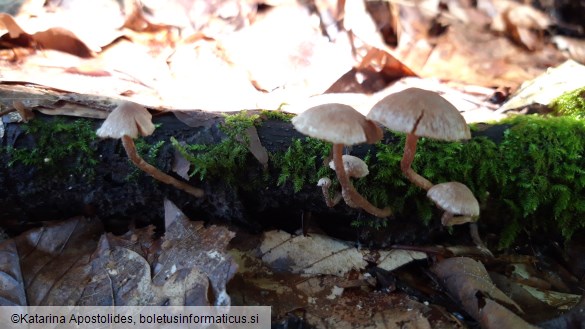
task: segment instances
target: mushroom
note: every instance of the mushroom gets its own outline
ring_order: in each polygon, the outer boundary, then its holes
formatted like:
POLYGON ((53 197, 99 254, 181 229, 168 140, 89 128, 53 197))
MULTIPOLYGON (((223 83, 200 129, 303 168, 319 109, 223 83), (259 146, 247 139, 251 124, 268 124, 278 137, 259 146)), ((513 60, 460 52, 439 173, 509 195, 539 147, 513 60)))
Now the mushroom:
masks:
POLYGON ((416 185, 427 191, 434 185, 429 181, 415 172, 411 167, 416 151, 417 142, 419 137, 425 137, 447 141, 453 141, 471 138, 470 130, 464 118, 454 106, 436 93, 418 88, 410 88, 387 96, 375 104, 367 116, 368 119, 378 122, 391 130, 407 134, 403 157, 401 161, 401 169, 407 178, 416 185))
POLYGON ((330 179, 326 177, 319 179, 317 186, 321 187, 322 189, 323 195, 327 206, 331 208, 338 204, 342 197, 341 194, 337 193, 334 197, 331 197, 329 193, 329 189, 332 184, 332 183, 331 179, 330 179))
POLYGON ((145 108, 135 103, 123 101, 111 112, 96 133, 98 137, 120 139, 129 158, 137 167, 159 181, 171 185, 188 193, 196 197, 202 197, 204 193, 203 191, 164 173, 146 162, 137 152, 133 139, 138 137, 139 133, 142 136, 148 136, 152 134, 155 128, 151 120, 152 116, 145 108))
POLYGON ((468 222, 475 222, 480 213, 479 204, 477 200, 469 188, 464 184, 457 182, 448 182, 432 186, 427 192, 427 197, 433 201, 437 206, 445 211, 445 212, 441 219, 443 226, 450 226, 467 223, 468 222))
MULTIPOLYGON (((362 178, 368 175, 369 173, 368 167, 366 163, 361 159, 357 157, 350 155, 342 155, 342 158, 344 169, 349 178, 362 178)), ((329 161, 329 167, 335 171, 335 166, 334 161, 329 161)))
POLYGON ((350 207, 357 208, 361 208, 373 215, 379 217, 386 217, 391 215, 390 208, 379 209, 366 200, 363 196, 356 191, 344 169, 342 157, 344 145, 353 145, 366 142, 369 143, 374 143, 378 141, 382 138, 382 131, 375 123, 367 119, 361 114, 351 107, 343 104, 332 103, 330 104, 324 104, 313 107, 305 111, 291 120, 296 130, 306 135, 333 143, 332 156, 336 173, 342 189, 342 195, 345 201, 350 207))
MULTIPOLYGON (((357 157, 350 155, 343 155, 342 157, 345 173, 351 178, 361 178, 367 176, 369 172, 367 165, 364 161, 357 157)), ((334 207, 341 199, 341 194, 337 193, 334 197, 330 197, 329 190, 332 183, 330 179, 325 177, 320 179, 316 185, 322 187, 323 194, 328 207, 334 207)), ((335 171, 335 166, 334 161, 329 161, 329 167, 335 171)))
POLYGON ((457 182, 448 182, 432 186, 427 192, 427 197, 433 201, 437 206, 445 211, 441 219, 443 226, 452 226, 466 223, 470 223, 470 234, 476 246, 488 255, 492 255, 491 251, 489 250, 480 238, 477 225, 477 219, 480 213, 479 204, 470 189, 464 184, 457 182))

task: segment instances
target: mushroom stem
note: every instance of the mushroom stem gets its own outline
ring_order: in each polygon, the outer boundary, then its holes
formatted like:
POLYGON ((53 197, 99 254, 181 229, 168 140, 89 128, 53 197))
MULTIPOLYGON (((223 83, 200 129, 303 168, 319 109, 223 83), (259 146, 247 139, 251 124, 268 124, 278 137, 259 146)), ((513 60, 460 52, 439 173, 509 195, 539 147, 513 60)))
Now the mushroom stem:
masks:
POLYGON ((433 185, 431 182, 414 171, 411 167, 414 160, 414 156, 416 152, 417 142, 419 137, 412 133, 407 134, 403 157, 401 161, 401 169, 403 173, 412 183, 421 188, 425 190, 429 190, 433 185))
POLYGON ((335 170, 342 189, 342 195, 346 203, 353 208, 361 208, 374 216, 382 218, 390 216, 393 213, 389 207, 382 209, 377 208, 370 203, 360 194, 356 191, 347 174, 345 171, 342 158, 343 148, 343 144, 333 144, 333 158, 335 170))
POLYGON ((121 138, 125 150, 131 161, 140 169, 161 182, 171 185, 188 193, 198 198, 203 196, 204 194, 203 190, 194 187, 162 172, 160 170, 146 162, 137 152, 133 139, 129 135, 125 135, 121 138))
POLYGON ((482 240, 479 234, 477 222, 470 222, 469 224, 470 234, 472 239, 474 243, 478 248, 480 250, 484 253, 488 255, 493 257, 493 253, 489 250, 482 240))
POLYGON ((318 183, 318 186, 321 186, 323 194, 326 204, 329 208, 331 208, 338 204, 342 197, 339 193, 336 193, 334 197, 330 197, 329 189, 331 185, 331 181, 330 179, 325 177, 326 178, 321 178, 318 183))

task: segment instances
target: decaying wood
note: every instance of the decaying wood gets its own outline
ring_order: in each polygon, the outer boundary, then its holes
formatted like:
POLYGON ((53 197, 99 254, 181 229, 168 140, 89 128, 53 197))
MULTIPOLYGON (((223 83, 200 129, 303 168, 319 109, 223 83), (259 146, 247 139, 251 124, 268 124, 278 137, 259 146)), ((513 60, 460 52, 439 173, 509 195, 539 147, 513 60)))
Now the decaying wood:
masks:
MULTIPOLYGON (((306 186, 299 192, 295 193, 290 183, 279 187, 275 184, 279 171, 272 168, 270 162, 267 170, 251 153, 248 158, 246 170, 235 174, 241 182, 253 182, 268 173, 272 183, 260 186, 231 186, 220 179, 211 177, 201 182, 192 177, 191 184, 205 189, 205 198, 198 199, 173 187, 158 183, 148 176, 140 175, 134 179, 127 178, 135 169, 118 140, 101 140, 96 145, 99 162, 95 167, 95 176, 75 174, 73 168, 63 168, 64 173, 48 173, 38 168, 20 163, 2 167, 0 171, 0 211, 1 225, 14 230, 21 229, 33 222, 61 219, 80 214, 95 216, 105 221, 106 227, 115 231, 124 230, 132 220, 139 224, 160 223, 163 217, 163 199, 170 198, 193 219, 224 220, 258 228, 263 225, 290 227, 300 226, 303 214, 312 213, 314 218, 322 216, 340 221, 347 221, 367 215, 341 204, 329 209, 323 199, 321 188, 314 186, 306 186)), ((167 140, 172 136, 190 143, 213 144, 221 142, 226 136, 218 129, 224 118, 216 114, 200 113, 203 123, 196 127, 189 127, 171 113, 155 117, 154 122, 160 125, 154 135, 145 140, 151 145, 162 139, 168 142, 159 151, 156 165, 163 171, 173 174, 171 170, 175 151, 167 140)), ((294 130, 289 123, 276 120, 267 120, 258 129, 259 139, 269 153, 286 151, 292 140, 303 136, 294 130)), ((5 132, 1 146, 34 147, 35 136, 23 135, 21 124, 11 123, 5 125, 5 132)), ((369 145, 354 147, 352 153, 358 155, 366 155, 369 145)), ((38 115, 35 120, 53 120, 50 116, 38 115)), ((7 164, 9 160, 5 152, 0 154, 3 163, 7 164)), ((414 228, 420 230, 419 224, 407 223, 414 228)), ((102 120, 95 120, 95 127, 99 126, 102 120)), ((179 117, 185 113, 176 113, 179 117)))
MULTIPOLYGON (((307 186, 295 193, 290 183, 279 186, 275 183, 280 173, 271 163, 263 164, 250 153, 248 157, 246 170, 236 173, 239 182, 254 182, 263 177, 269 176, 269 183, 263 185, 231 186, 220 178, 210 177, 202 181, 192 177, 190 183, 204 189, 206 197, 198 199, 173 187, 158 183, 150 177, 134 173, 137 178, 127 179, 136 169, 129 160, 120 142, 116 140, 101 140, 95 144, 99 161, 95 168, 95 176, 76 174, 74 168, 65 165, 59 173, 49 172, 36 167, 17 163, 7 166, 10 160, 6 152, 0 152, 0 160, 5 164, 0 170, 0 225, 12 232, 18 232, 37 222, 62 219, 81 214, 95 217, 104 221, 107 229, 122 233, 132 221, 138 225, 153 223, 161 225, 163 216, 163 200, 168 197, 193 219, 230 221, 256 230, 266 225, 296 230, 309 213, 313 219, 346 223, 348 228, 351 220, 370 216, 360 211, 340 204, 333 208, 326 207, 321 188, 314 186, 307 186)), ((172 170, 175 151, 169 140, 170 136, 192 144, 218 144, 227 137, 219 128, 225 118, 219 113, 195 112, 168 112, 155 115, 154 124, 160 124, 153 136, 147 138, 146 142, 152 145, 162 140, 166 141, 153 164, 163 171, 178 177, 172 170)), ((259 140, 268 153, 286 151, 293 140, 305 137, 294 129, 290 123, 277 120, 266 120, 256 129, 259 140)), ((9 146, 34 148, 39 136, 23 134, 21 123, 5 123, 0 146, 5 147, 9 146)), ((398 243, 407 243, 404 239, 421 238, 420 232, 429 231, 418 221, 409 220, 392 227, 402 233, 391 238, 398 243), (405 228, 418 233, 404 234, 405 228)), ((50 111, 52 107, 61 107, 65 104, 81 104, 64 101, 65 96, 40 95, 35 104, 23 102, 28 107, 50 111)), ((362 145, 352 148, 352 154, 363 157, 372 146, 362 145)), ((97 107, 89 103, 86 108, 101 111, 112 107, 109 101, 97 107)), ((497 139, 505 128, 495 126, 493 138, 497 139)), ((34 120, 51 120, 55 117, 39 114, 34 120)), ((98 119, 91 119, 97 129, 102 121, 98 119)), ((387 142, 393 142, 393 137, 387 137, 387 142)))

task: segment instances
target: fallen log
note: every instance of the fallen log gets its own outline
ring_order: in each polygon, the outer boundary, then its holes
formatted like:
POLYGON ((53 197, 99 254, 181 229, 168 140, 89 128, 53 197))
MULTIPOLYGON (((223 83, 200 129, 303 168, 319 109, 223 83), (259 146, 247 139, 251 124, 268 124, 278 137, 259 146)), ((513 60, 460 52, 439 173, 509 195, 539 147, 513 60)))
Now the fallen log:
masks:
MULTIPOLYGON (((200 199, 155 181, 137 170, 128 159, 119 141, 96 139, 95 132, 102 120, 39 115, 29 123, 4 123, 0 157, 4 165, 0 171, 0 225, 13 234, 41 221, 61 219, 82 214, 103 220, 107 229, 121 233, 130 225, 163 224, 163 199, 171 199, 192 219, 229 221, 256 230, 267 226, 294 230, 301 226, 301 217, 311 214, 315 221, 341 223, 348 238, 355 239, 355 231, 349 224, 368 226, 387 225, 386 229, 373 234, 384 235, 383 243, 403 243, 427 241, 438 232, 440 213, 420 189, 412 186, 402 177, 399 167, 404 138, 386 131, 382 143, 353 147, 350 154, 364 158, 370 167, 370 175, 353 183, 360 192, 378 206, 391 205, 396 216, 386 222, 341 204, 329 209, 316 182, 321 177, 335 178, 328 166, 330 145, 304 136, 295 131, 284 112, 251 111, 228 115, 196 111, 165 113, 155 116, 154 122, 158 127, 152 136, 136 142, 138 150, 146 160, 166 173, 179 177, 172 169, 179 161, 190 160, 189 184, 205 189, 205 196, 200 199), (433 224, 429 229, 423 222, 433 224)), ((551 229, 567 238, 584 226, 585 185, 583 147, 585 132, 582 122, 571 118, 530 118, 526 117, 495 125, 475 126, 472 141, 460 143, 444 143, 422 140, 414 165, 421 174, 433 182, 459 181, 469 186, 482 205, 481 224, 495 232, 504 231, 505 243, 511 243, 521 229, 551 229)))

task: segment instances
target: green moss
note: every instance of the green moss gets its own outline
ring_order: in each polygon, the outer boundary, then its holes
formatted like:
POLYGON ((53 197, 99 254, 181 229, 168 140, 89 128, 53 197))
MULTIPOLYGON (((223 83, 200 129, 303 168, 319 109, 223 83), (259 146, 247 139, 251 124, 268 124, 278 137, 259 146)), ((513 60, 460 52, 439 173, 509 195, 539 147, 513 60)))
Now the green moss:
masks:
POLYGON ((516 118, 509 121, 515 125, 506 132, 505 140, 500 146, 501 170, 504 174, 499 185, 502 189, 500 198, 515 206, 509 209, 518 215, 511 219, 520 221, 521 226, 546 229, 555 228, 568 240, 577 229, 585 227, 585 122, 569 117, 548 118, 533 116, 516 118))
POLYGON ((290 113, 285 112, 280 110, 262 110, 259 116, 269 119, 277 120, 286 122, 290 122, 295 115, 290 113))
POLYGON ((283 185, 287 182, 292 182, 294 192, 299 192, 306 184, 315 185, 320 178, 329 176, 329 167, 322 164, 322 159, 326 159, 331 152, 332 145, 314 138, 305 138, 304 140, 298 139, 293 140, 286 152, 278 154, 272 154, 271 159, 275 167, 279 169, 280 173, 277 180, 277 186, 283 185))
MULTIPOLYGON (((156 159, 159 154, 162 147, 164 146, 165 142, 164 140, 159 141, 154 144, 149 144, 143 137, 139 137, 134 140, 135 146, 138 154, 148 163, 156 167, 156 159)), ((134 164, 130 164, 133 168, 132 172, 127 175, 126 178, 127 181, 132 181, 137 179, 140 174, 146 174, 137 168, 134 164)), ((131 163, 130 159, 127 160, 131 163)))
POLYGON ((225 116, 225 122, 220 126, 220 130, 228 137, 220 143, 214 145, 194 144, 183 144, 174 138, 171 138, 172 145, 193 165, 189 176, 196 176, 203 181, 207 176, 220 177, 229 184, 235 184, 236 180, 236 174, 242 171, 245 166, 249 151, 247 145, 249 145, 249 139, 245 131, 258 123, 259 115, 249 115, 244 111, 239 113, 225 116))
MULTIPOLYGON (((487 221, 502 225, 500 247, 510 246, 518 234, 535 230, 559 232, 565 239, 569 239, 577 230, 585 227, 585 121, 572 117, 518 116, 499 123, 510 125, 499 145, 485 137, 476 137, 469 141, 449 143, 420 138, 413 166, 414 170, 436 183, 451 181, 458 181, 467 185, 480 201, 483 217, 491 216, 487 221)), ((420 219, 426 222, 439 219, 442 213, 426 197, 425 192, 409 183, 401 173, 399 164, 402 156, 405 139, 403 135, 397 135, 398 142, 387 144, 377 143, 365 158, 370 168, 370 176, 354 181, 357 190, 378 207, 390 206, 399 217, 420 219)), ((172 139, 173 144, 194 166, 192 173, 202 179, 213 176, 226 180, 232 184, 238 184, 236 174, 245 167, 249 154, 243 132, 250 126, 258 124, 257 117, 243 113, 227 117, 222 129, 228 137, 218 145, 181 145, 177 140, 172 139)), ((314 185, 320 177, 329 177, 335 181, 334 172, 322 161, 330 155, 331 144, 310 138, 293 140, 287 151, 270 154, 270 166, 278 173, 277 180, 261 182, 278 186, 290 183, 294 191, 298 192, 304 187, 318 189, 314 185)))
MULTIPOLYGON (((522 231, 538 230, 559 232, 565 239, 571 238, 575 231, 585 226, 585 122, 571 117, 519 116, 500 123, 512 125, 505 133, 503 140, 499 145, 484 137, 478 137, 466 142, 446 143, 420 138, 413 165, 413 169, 435 183, 454 181, 462 182, 469 186, 480 202, 485 216, 497 216, 489 221, 504 223, 499 247, 508 247, 522 231)), ((380 207, 388 205, 401 217, 415 217, 427 222, 434 218, 438 219, 442 213, 426 198, 424 191, 410 184, 401 173, 399 165, 403 150, 405 137, 399 134, 399 143, 385 144, 375 144, 376 157, 373 161, 366 157, 370 170, 370 175, 363 179, 353 181, 356 188, 375 205, 380 207)))
POLYGON ((4 149, 9 155, 8 167, 18 163, 29 166, 33 166, 46 173, 54 174, 63 172, 62 167, 72 168, 78 174, 93 176, 95 171, 94 167, 97 163, 93 144, 97 138, 91 121, 86 119, 66 120, 62 117, 49 120, 35 119, 23 125, 22 130, 28 135, 32 135, 36 137, 34 148, 20 148, 8 147, 4 149))
POLYGON ((566 93, 553 100, 549 105, 549 107, 553 108, 556 113, 560 115, 569 115, 581 119, 585 119, 585 87, 580 88, 566 93))

